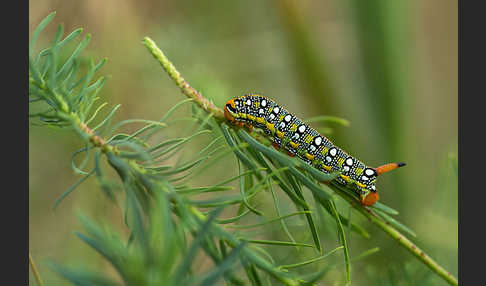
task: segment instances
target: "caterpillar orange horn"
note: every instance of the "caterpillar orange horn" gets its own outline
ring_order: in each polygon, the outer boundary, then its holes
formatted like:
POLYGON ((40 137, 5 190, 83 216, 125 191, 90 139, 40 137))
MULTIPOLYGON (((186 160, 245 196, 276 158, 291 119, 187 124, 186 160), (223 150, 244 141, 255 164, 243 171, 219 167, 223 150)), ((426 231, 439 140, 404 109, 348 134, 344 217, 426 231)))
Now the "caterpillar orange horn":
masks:
POLYGON ((405 166, 406 164, 402 162, 398 162, 400 163, 391 163, 387 164, 374 168, 377 173, 377 175, 381 175, 382 174, 393 170, 397 168, 405 166))

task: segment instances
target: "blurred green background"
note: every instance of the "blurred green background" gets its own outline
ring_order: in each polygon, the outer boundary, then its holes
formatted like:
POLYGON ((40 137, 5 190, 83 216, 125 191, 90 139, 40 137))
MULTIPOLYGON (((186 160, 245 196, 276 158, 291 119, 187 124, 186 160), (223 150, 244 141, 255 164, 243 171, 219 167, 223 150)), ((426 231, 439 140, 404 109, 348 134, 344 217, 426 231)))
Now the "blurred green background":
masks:
MULTIPOLYGON (((458 128, 458 20, 457 1, 442 0, 418 1, 363 1, 359 0, 331 1, 227 1, 221 0, 199 1, 59 1, 39 0, 29 2, 29 36, 40 21, 51 11, 57 11, 57 16, 41 36, 38 47, 48 45, 58 24, 64 23, 66 33, 80 27, 93 36, 84 55, 99 60, 106 56, 109 60, 99 73, 110 76, 101 94, 111 107, 119 102, 122 106, 114 120, 134 118, 158 119, 175 103, 184 98, 141 43, 144 36, 151 36, 192 86, 220 106, 228 99, 249 92, 259 92, 275 99, 303 119, 319 115, 334 115, 350 120, 350 127, 332 126, 334 132, 329 136, 337 145, 372 166, 395 161, 406 161, 406 167, 381 177, 377 184, 382 202, 400 211, 399 220, 418 233, 414 241, 457 277, 458 237, 457 175, 452 163, 457 156, 458 128)), ((99 190, 94 180, 90 180, 65 200, 54 213, 52 207, 57 197, 77 180, 69 161, 73 151, 82 147, 75 134, 29 125, 29 246, 46 286, 65 283, 45 265, 48 258, 71 265, 89 265, 101 271, 113 271, 98 255, 73 235, 71 231, 80 229, 75 213, 80 208, 94 218, 120 220, 120 209, 108 201, 99 190)), ((373 234, 370 240, 353 237, 349 250, 356 255, 362 250, 380 246, 381 252, 353 265, 352 273, 354 285, 378 285, 377 280, 395 285, 404 285, 400 271, 409 268, 417 284, 431 272, 388 237, 364 221, 365 228, 373 234)), ((204 186, 216 180, 207 176, 197 181, 204 186)), ((445 285, 440 279, 432 277, 432 285, 445 285)), ((337 273, 330 273, 327 282, 337 273)), ((30 273, 30 283, 35 284, 30 273)))

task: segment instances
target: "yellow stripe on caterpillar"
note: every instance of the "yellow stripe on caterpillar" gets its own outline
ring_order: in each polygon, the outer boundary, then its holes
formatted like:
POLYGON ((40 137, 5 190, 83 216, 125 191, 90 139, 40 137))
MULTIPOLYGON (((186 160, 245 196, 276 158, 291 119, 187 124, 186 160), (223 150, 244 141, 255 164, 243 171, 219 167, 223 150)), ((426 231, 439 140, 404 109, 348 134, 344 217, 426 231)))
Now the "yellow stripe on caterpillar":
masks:
POLYGON ((341 175, 340 174, 341 178, 345 180, 346 182, 350 182, 350 177, 342 174, 341 175))
POLYGON ((322 166, 325 170, 330 171, 331 171, 332 167, 330 166, 328 166, 324 164, 322 164, 322 166))
POLYGON ((356 185, 362 188, 365 188, 367 186, 359 182, 356 182, 356 185))
POLYGON ((304 142, 308 144, 315 138, 313 136, 309 135, 306 136, 304 141, 306 141, 304 142))
POLYGON ((292 132, 295 132, 296 131, 298 126, 296 124, 292 124, 289 130, 292 132))
POLYGON ((275 124, 274 124, 267 122, 266 125, 267 129, 271 131, 273 134, 275 131, 275 124))
POLYGON ((327 147, 323 146, 322 149, 321 153, 322 155, 326 155, 329 149, 327 147))

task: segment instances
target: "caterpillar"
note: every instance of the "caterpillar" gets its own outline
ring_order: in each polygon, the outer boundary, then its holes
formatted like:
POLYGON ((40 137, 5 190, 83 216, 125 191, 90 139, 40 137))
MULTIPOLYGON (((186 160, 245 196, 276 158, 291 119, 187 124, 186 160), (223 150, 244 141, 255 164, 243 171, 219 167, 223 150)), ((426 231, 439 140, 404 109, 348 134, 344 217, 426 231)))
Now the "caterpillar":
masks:
POLYGON ((376 187, 376 178, 380 175, 405 165, 405 163, 390 163, 374 168, 368 166, 335 145, 327 138, 319 133, 273 100, 259 94, 247 94, 228 100, 225 105, 224 112, 225 118, 231 123, 242 127, 247 126, 251 132, 253 127, 262 129, 272 142, 274 147, 285 149, 290 156, 297 156, 305 162, 325 173, 340 171, 340 175, 335 179, 338 183, 349 187, 358 194, 360 203, 365 206, 370 206, 376 203, 379 197, 376 187))

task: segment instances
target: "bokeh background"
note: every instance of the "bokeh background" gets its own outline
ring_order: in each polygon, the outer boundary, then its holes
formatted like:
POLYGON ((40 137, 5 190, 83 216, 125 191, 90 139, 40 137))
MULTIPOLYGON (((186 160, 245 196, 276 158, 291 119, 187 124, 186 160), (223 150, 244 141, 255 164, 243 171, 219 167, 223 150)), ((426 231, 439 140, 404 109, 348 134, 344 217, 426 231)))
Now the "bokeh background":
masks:
MULTIPOLYGON (((58 24, 64 24, 66 33, 83 26, 83 34, 92 33, 92 39, 84 54, 99 60, 106 56, 109 60, 100 73, 110 76, 101 94, 111 106, 120 103, 121 107, 114 121, 132 118, 159 119, 172 105, 183 99, 182 95, 141 43, 144 36, 150 36, 168 56, 192 86, 221 106, 227 99, 249 92, 260 92, 275 99, 303 119, 319 115, 332 115, 349 119, 350 127, 333 126, 332 141, 371 166, 396 161, 406 161, 406 167, 381 177, 378 184, 382 202, 400 211, 399 219, 418 234, 414 241, 457 277, 458 239, 457 173, 453 163, 457 157, 458 123, 458 2, 453 0, 405 1, 363 1, 359 0, 329 1, 248 0, 244 1, 209 0, 205 1, 94 1, 29 0, 29 36, 40 21, 51 11, 58 11, 55 19, 41 36, 39 45, 48 45, 58 24)), ((120 209, 105 198, 93 179, 89 181, 65 200, 54 213, 52 207, 57 197, 78 179, 70 167, 70 157, 73 151, 82 147, 75 134, 29 125, 29 246, 46 286, 66 283, 46 266, 46 261, 50 259, 70 265, 89 265, 101 271, 113 271, 97 254, 73 235, 72 231, 81 229, 75 214, 80 208, 94 218, 119 220, 120 209)), ((372 225, 362 222, 372 235, 372 239, 351 238, 351 255, 378 245, 380 252, 352 266, 354 285, 405 285, 404 275, 412 275, 418 285, 430 274, 429 270, 372 225)), ((344 270, 339 268, 325 278, 321 285, 334 285, 333 278, 344 270)), ((205 185, 216 179, 206 175, 197 182, 205 185)), ((446 283, 432 276, 431 285, 442 285, 446 283)), ((215 166, 214 178, 219 175, 215 166)), ((30 273, 30 283, 35 284, 30 273)))

